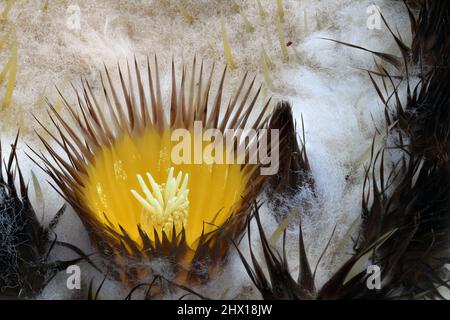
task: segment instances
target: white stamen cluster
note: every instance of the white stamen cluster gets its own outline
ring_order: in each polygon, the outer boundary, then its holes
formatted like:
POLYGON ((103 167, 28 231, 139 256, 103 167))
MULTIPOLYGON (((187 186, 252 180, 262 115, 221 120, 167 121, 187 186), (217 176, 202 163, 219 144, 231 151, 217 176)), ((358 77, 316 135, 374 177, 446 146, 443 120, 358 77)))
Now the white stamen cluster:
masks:
POLYGON ((158 231, 162 230, 168 232, 173 230, 173 225, 178 230, 185 226, 187 222, 189 207, 189 201, 188 199, 189 189, 187 189, 188 179, 188 174, 186 173, 183 179, 183 173, 180 171, 175 179, 174 174, 174 168, 172 167, 169 171, 168 177, 166 183, 161 185, 157 184, 150 173, 146 174, 152 190, 150 190, 141 175, 137 175, 138 180, 145 197, 141 196, 137 191, 131 189, 131 192, 138 201, 140 202, 144 209, 141 215, 141 226, 153 225, 158 231))

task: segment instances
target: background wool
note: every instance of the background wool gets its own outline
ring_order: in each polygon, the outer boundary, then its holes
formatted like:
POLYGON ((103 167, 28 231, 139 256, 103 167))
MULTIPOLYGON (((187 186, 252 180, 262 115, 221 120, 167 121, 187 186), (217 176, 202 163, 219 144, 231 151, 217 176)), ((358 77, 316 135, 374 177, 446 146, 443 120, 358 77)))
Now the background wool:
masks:
MULTIPOLYGON (((276 1, 260 0, 268 16, 261 19, 256 1, 232 1, 191 0, 183 1, 185 8, 195 20, 189 25, 177 6, 178 1, 17 1, 10 12, 9 24, 13 26, 19 46, 19 57, 17 82, 11 107, 0 111, 0 127, 3 140, 13 136, 19 126, 22 132, 19 154, 25 176, 29 179, 31 170, 37 175, 45 196, 45 203, 35 203, 45 225, 52 218, 45 213, 54 213, 63 201, 46 182, 47 178, 25 155, 26 143, 39 150, 40 146, 33 131, 37 126, 32 113, 47 124, 45 97, 58 106, 55 84, 74 102, 69 83, 78 84, 81 76, 86 77, 99 93, 99 72, 104 64, 113 68, 118 61, 122 66, 135 55, 142 64, 146 55, 158 54, 163 75, 173 55, 180 66, 181 60, 189 64, 195 54, 209 64, 214 61, 225 65, 220 27, 220 15, 223 14, 229 39, 237 69, 229 72, 225 95, 229 96, 238 84, 238 80, 247 70, 263 83, 263 70, 260 57, 264 48, 273 66, 269 72, 276 90, 272 93, 266 85, 262 96, 288 100, 291 104, 298 124, 304 119, 307 149, 316 188, 314 197, 307 189, 299 190, 297 197, 288 200, 304 208, 301 212, 307 252, 314 266, 334 228, 337 228, 327 255, 319 266, 317 283, 319 287, 345 259, 349 249, 348 232, 360 213, 363 177, 361 163, 354 163, 370 145, 375 134, 384 129, 384 107, 380 102, 367 74, 359 69, 372 69, 375 60, 371 54, 342 46, 319 38, 330 38, 360 45, 370 49, 397 54, 399 49, 383 24, 380 30, 367 28, 368 7, 374 4, 378 6, 393 29, 398 31, 406 43, 410 41, 409 21, 406 10, 401 1, 380 0, 374 1, 335 0, 331 1, 284 0, 284 29, 286 40, 293 43, 288 48, 290 62, 283 62, 275 24, 277 17, 276 1), (70 5, 80 6, 80 30, 70 30, 67 26, 70 5), (240 10, 254 26, 254 32, 247 32, 240 10)), ((199 290, 214 298, 259 298, 235 253, 231 253, 229 262, 220 276, 199 290)), ((68 209, 56 231, 60 239, 77 245, 88 253, 93 252, 84 229, 75 214, 68 209)), ((79 294, 67 290, 65 284, 68 275, 61 273, 43 293, 42 298, 70 298, 79 294)), ((287 247, 293 273, 298 272, 298 229, 293 222, 288 230, 287 247)), ((284 211, 280 211, 277 218, 270 207, 265 206, 260 213, 269 236, 274 231, 284 211)), ((113 283, 106 283, 100 297, 117 298, 124 297, 125 291, 113 283)), ((97 285, 103 278, 86 266, 83 270, 83 288, 93 276, 97 285)), ((254 249, 258 252, 257 232, 253 229, 254 249)), ((245 253, 248 248, 245 237, 240 247, 245 253)), ((167 90, 169 84, 167 76, 163 81, 167 90)), ((0 55, 2 66, 5 57, 0 55)))

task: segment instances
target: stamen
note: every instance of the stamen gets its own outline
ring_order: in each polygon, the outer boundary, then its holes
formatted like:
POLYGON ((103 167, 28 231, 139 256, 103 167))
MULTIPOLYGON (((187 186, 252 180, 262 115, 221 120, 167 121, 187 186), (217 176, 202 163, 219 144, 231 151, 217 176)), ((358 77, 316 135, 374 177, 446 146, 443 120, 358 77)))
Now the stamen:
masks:
POLYGON ((187 223, 189 207, 189 201, 188 199, 189 189, 187 189, 188 179, 188 174, 184 174, 180 171, 175 179, 174 174, 174 169, 172 166, 169 171, 166 183, 160 185, 156 183, 150 172, 146 174, 152 190, 151 191, 141 175, 136 175, 144 196, 133 190, 130 191, 143 207, 140 221, 142 226, 152 225, 158 230, 168 232, 172 230, 175 225, 176 230, 181 230, 187 223))

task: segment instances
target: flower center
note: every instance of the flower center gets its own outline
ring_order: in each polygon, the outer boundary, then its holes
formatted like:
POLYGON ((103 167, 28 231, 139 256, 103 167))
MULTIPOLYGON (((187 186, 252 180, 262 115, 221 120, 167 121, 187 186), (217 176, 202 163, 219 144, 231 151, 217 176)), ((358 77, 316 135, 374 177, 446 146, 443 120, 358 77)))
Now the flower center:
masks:
POLYGON ((141 175, 137 175, 138 181, 143 193, 143 196, 134 190, 130 191, 143 207, 140 219, 141 226, 153 225, 159 231, 163 231, 168 232, 172 231, 174 227, 178 230, 184 228, 187 222, 189 209, 189 201, 188 199, 189 189, 187 189, 189 175, 179 172, 176 178, 174 176, 174 168, 170 167, 166 183, 159 185, 154 179, 150 173, 146 173, 151 190, 141 175))

